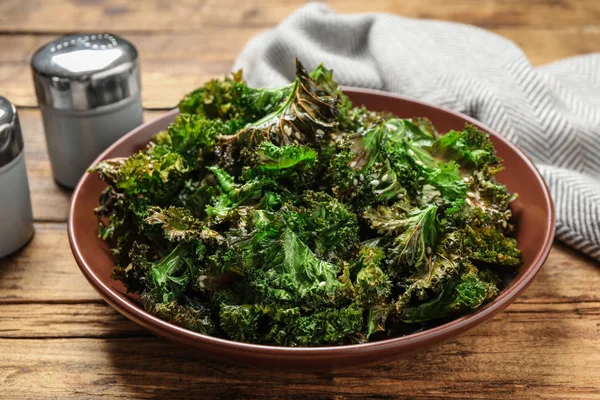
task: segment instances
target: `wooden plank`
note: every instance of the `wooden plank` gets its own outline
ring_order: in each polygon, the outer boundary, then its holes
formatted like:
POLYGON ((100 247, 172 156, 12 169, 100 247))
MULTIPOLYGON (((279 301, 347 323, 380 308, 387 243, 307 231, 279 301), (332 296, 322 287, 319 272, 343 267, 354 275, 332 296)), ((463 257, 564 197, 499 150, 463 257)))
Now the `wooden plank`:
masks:
POLYGON ((86 280, 79 270, 71 254, 67 236, 65 223, 37 223, 35 226, 36 232, 28 246, 12 256, 0 260, 0 302, 57 302, 72 302, 100 301, 99 297, 86 280))
MULTIPOLYGON (((219 40, 214 39, 215 31, 205 28, 193 33, 151 35, 138 33, 125 35, 139 50, 141 66, 143 104, 147 108, 173 108, 183 96, 211 78, 220 77, 229 72, 237 55, 248 39, 258 33, 261 29, 253 28, 240 28, 219 32, 219 40)), ((0 48, 4 49, 6 54, 0 61, 0 85, 3 95, 19 106, 36 107, 37 103, 30 70, 29 59, 36 49, 57 36, 51 35, 0 35, 0 48)))
MULTIPOLYGON (((100 298, 90 287, 76 265, 71 253, 64 223, 37 223, 35 236, 29 245, 17 254, 0 261, 0 302, 6 303, 17 302, 42 302, 46 301, 59 302, 96 301, 100 298)), ((571 303, 600 301, 600 295, 597 289, 600 285, 600 270, 597 264, 561 245, 555 245, 546 264, 530 288, 519 298, 519 302, 544 303, 571 303)))
MULTIPOLYGON (((566 27, 554 29, 550 28, 549 29, 501 27, 492 29, 493 32, 512 40, 523 50, 533 65, 539 65, 549 63, 560 59, 585 54, 600 52, 600 24, 595 25, 566 27)), ((596 3, 600 6, 600 2, 596 3)))
POLYGON ((0 304, 0 338, 72 338, 91 337, 96 338, 142 336, 150 336, 149 332, 125 318, 107 304, 99 302, 100 303, 70 304, 61 303, 5 304, 0 304))
POLYGON ((452 342, 419 354, 386 365, 329 373, 299 373, 279 371, 268 371, 224 365, 199 359, 184 348, 151 338, 53 339, 0 339, 0 372, 1 398, 148 398, 167 397, 171 399, 196 398, 320 398, 487 399, 600 399, 598 378, 600 343, 597 329, 590 321, 581 319, 562 319, 550 325, 543 318, 517 322, 506 317, 493 320, 452 342))
MULTIPOLYGON (((598 378, 600 346, 600 270, 598 264, 556 244, 545 267, 530 288, 502 314, 451 343, 395 363, 352 371, 319 374, 272 372, 227 366, 201 360, 184 348, 159 341, 103 303, 83 277, 70 254, 64 223, 70 192, 58 190, 52 179, 38 110, 20 109, 35 219, 59 223, 36 223, 36 235, 28 247, 0 264, 0 399, 109 398, 303 398, 508 399, 600 399, 598 378)), ((248 38, 280 21, 305 1, 250 0, 245 2, 230 0, 179 1, 75 0, 6 0, 0 3, 0 48, 4 49, 0 66, 0 86, 3 94, 19 105, 34 107, 35 103, 27 57, 39 46, 59 34, 84 29, 109 30, 124 34, 140 48, 142 61, 143 99, 146 108, 171 108, 183 94, 209 79, 226 73, 248 38)), ((369 0, 334 0, 329 2, 340 12, 387 11, 414 17, 453 20, 481 26, 516 41, 535 64, 600 50, 600 2, 593 0, 458 0, 450 3, 444 0, 369 0)), ((147 119, 162 113, 147 113, 147 119)))
POLYGON ((593 294, 600 283, 600 273, 597 266, 561 246, 555 247, 547 264, 529 290, 505 312, 454 342, 422 354, 382 366, 330 374, 287 374, 232 367, 199 360, 185 349, 146 337, 145 332, 102 303, 95 303, 99 298, 89 287, 71 259, 63 224, 36 224, 37 234, 30 246, 11 259, 0 261, 0 355, 0 398, 94 398, 98 397, 151 398, 169 395, 173 400, 190 396, 267 398, 275 393, 278 398, 304 398, 308 396, 346 398, 401 396, 414 399, 469 398, 538 398, 542 399, 598 398, 597 371, 600 367, 597 355, 600 350, 600 299, 593 294), (95 341, 81 337, 98 337, 95 341))
MULTIPOLYGON (((161 0, 138 1, 118 0, 108 1, 94 0, 80 0, 69 2, 57 0, 48 0, 41 2, 34 0, 5 0, 0 5, 0 31, 16 33, 78 31, 82 29, 97 30, 140 31, 191 31, 203 26, 228 28, 244 26, 268 27, 277 23, 308 1, 304 0, 279 1, 275 0, 250 0, 242 2, 234 0, 207 0, 200 2, 191 0, 172 2, 161 0)), ((388 12, 411 17, 451 20, 484 26, 555 26, 597 24, 600 13, 600 6, 596 0, 536 0, 532 1, 506 0, 458 0, 450 2, 443 0, 370 0, 367 5, 363 0, 326 0, 338 13, 377 12, 388 12)))
MULTIPOLYGON (((184 94, 198 87, 211 78, 220 77, 230 71, 237 56, 249 38, 260 32, 261 28, 237 28, 216 30, 204 27, 195 32, 147 34, 131 33, 124 35, 139 48, 141 63, 143 104, 147 108, 160 108, 165 109, 174 107, 184 94)), ((537 65, 553 61, 559 58, 600 51, 600 25, 593 25, 586 27, 499 27, 491 30, 515 41, 529 57, 532 63, 537 65)), ((3 95, 19 106, 35 107, 37 103, 31 78, 29 63, 29 57, 38 47, 55 37, 51 35, 0 35, 0 46, 3 50, 3 56, 0 62, 0 85, 3 95)))
MULTIPOLYGON (((0 338, 98 338, 144 336, 150 335, 147 331, 122 316, 107 304, 101 302, 80 304, 60 303, 0 303, 0 338)), ((544 336, 540 330, 543 326, 542 323, 552 323, 561 327, 560 332, 561 338, 567 340, 576 340, 586 335, 593 339, 599 332, 598 327, 600 323, 600 301, 559 303, 539 303, 520 300, 494 318, 494 322, 487 323, 481 328, 468 335, 493 336, 498 325, 509 326, 515 338, 530 340, 544 336)))

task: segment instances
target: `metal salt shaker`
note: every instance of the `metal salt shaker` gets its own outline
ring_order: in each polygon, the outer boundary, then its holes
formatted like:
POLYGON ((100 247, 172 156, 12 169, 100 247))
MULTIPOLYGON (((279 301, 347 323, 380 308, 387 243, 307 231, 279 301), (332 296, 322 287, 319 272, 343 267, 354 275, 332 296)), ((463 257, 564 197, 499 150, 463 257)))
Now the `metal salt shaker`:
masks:
POLYGON ((17 112, 14 106, 5 98, 0 96, 0 258, 12 253, 24 246, 32 236, 34 232, 31 202, 23 149, 24 145, 17 112))
POLYGON ((94 34, 66 35, 40 48, 32 57, 31 64, 36 92, 43 119, 48 149, 55 180, 64 187, 73 188, 97 156, 112 143, 142 123, 142 113, 138 56, 135 46, 122 38, 108 33, 94 34))

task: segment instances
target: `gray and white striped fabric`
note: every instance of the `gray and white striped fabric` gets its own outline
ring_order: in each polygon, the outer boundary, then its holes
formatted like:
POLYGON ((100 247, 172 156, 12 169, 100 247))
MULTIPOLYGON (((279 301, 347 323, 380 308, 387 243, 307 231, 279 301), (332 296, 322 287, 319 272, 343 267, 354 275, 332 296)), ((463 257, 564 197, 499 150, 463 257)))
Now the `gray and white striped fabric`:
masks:
POLYGON ((334 71, 335 79, 343 85, 380 89, 441 105, 469 115, 500 132, 522 149, 534 160, 549 185, 555 202, 557 215, 557 238, 600 261, 600 53, 577 57, 534 68, 524 54, 512 41, 478 28, 455 23, 412 19, 386 14, 339 15, 323 4, 312 3, 297 11, 277 27, 252 39, 240 55, 234 68, 243 68, 245 76, 251 87, 269 87, 282 85, 294 78, 293 58, 297 57, 310 69, 322 62, 334 71))

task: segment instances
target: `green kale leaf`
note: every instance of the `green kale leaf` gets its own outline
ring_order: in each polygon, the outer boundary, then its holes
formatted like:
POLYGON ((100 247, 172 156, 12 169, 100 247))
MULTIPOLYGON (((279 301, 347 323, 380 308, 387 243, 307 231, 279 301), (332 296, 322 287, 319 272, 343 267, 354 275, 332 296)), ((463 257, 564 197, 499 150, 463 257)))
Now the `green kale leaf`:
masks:
POLYGON ((95 210, 99 222, 98 235, 109 244, 115 265, 111 276, 124 284, 128 292, 139 294, 143 309, 170 323, 201 333, 243 342, 285 346, 326 346, 368 342, 411 333, 481 308, 495 296, 524 260, 515 238, 518 221, 513 218, 511 204, 516 197, 495 176, 503 168, 488 135, 473 126, 440 134, 429 119, 417 117, 406 119, 353 104, 333 80, 333 72, 321 65, 309 74, 297 60, 295 80, 282 88, 248 88, 240 71, 209 82, 184 97, 179 104, 180 114, 168 128, 154 136, 146 147, 129 157, 104 160, 91 168, 107 185, 95 210))

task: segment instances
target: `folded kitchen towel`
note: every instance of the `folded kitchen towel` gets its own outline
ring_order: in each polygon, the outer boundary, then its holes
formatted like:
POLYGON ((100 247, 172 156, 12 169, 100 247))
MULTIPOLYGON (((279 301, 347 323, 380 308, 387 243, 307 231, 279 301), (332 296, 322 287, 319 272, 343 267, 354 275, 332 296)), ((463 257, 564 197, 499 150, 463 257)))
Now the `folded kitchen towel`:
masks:
POLYGON ((342 85, 371 88, 393 92, 449 108, 469 115, 498 131, 523 150, 534 160, 549 186, 555 203, 557 219, 556 238, 600 261, 600 54, 580 56, 537 67, 532 66, 520 48, 512 41, 481 29, 456 23, 406 18, 394 15, 374 13, 351 15, 338 15, 325 4, 311 3, 300 9, 277 27, 250 40, 236 62, 235 69, 242 68, 250 86, 261 87, 278 86, 290 82, 295 75, 293 60, 296 56, 309 70, 321 63, 333 70, 335 79, 342 85))

